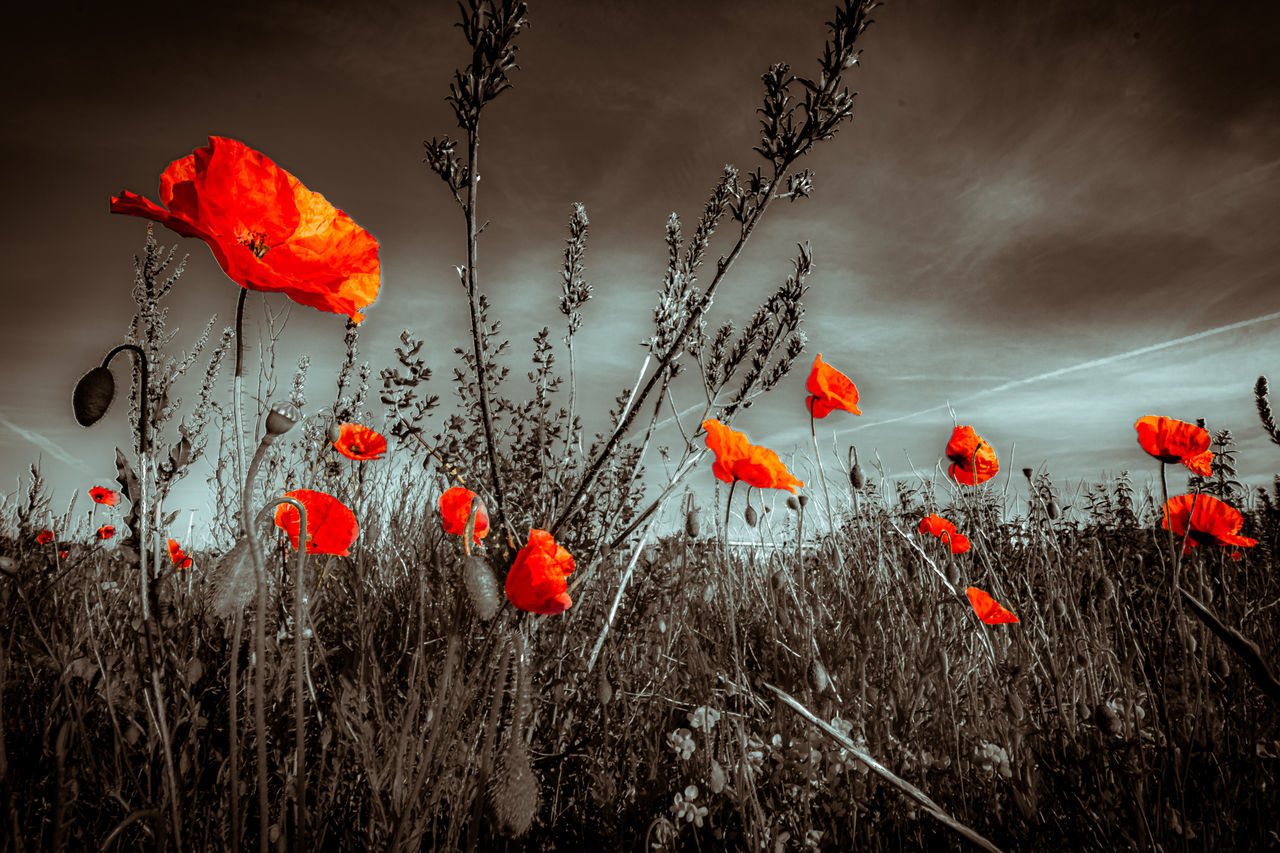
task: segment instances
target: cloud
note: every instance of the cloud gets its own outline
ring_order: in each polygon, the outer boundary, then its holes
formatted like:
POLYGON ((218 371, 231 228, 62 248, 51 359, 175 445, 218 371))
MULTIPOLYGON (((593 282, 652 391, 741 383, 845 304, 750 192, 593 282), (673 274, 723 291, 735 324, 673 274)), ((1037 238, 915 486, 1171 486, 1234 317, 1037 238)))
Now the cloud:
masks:
POLYGON ((17 435, 66 464, 78 467, 87 467, 87 463, 66 451, 56 443, 45 436, 17 425, 0 414, 0 425, 6 427, 17 435))

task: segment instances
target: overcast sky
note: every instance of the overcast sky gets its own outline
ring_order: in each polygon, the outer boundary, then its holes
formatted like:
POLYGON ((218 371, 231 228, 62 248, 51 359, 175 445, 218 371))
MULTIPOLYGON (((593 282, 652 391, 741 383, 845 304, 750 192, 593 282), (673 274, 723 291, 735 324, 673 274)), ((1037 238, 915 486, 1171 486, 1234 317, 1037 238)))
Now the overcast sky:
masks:
MULTIPOLYGON (((901 0, 879 8, 851 82, 859 93, 856 118, 810 160, 817 184, 812 199, 774 207, 717 297, 711 321, 745 317, 787 275, 796 242, 810 242, 816 266, 806 304, 809 347, 793 375, 735 423, 757 443, 812 456, 803 397, 808 366, 818 351, 859 385, 862 417, 835 413, 820 424, 822 445, 879 454, 890 475, 932 470, 953 427, 947 405, 994 445, 1006 470, 1044 466, 1057 480, 1099 479, 1125 468, 1146 479, 1155 469, 1135 443, 1134 420, 1155 413, 1232 429, 1248 482, 1268 482, 1280 455, 1259 430, 1250 389, 1260 372, 1280 375, 1280 19, 1277 4, 1067 0, 953 3, 949 0, 901 0)), ((264 2, 194 7, 198 14, 147 0, 125 4, 31 4, 8 16, 0 57, 10 94, 0 120, 0 164, 8 197, 1 283, 8 307, 0 350, 0 482, 7 493, 37 457, 56 490, 55 506, 114 476, 113 446, 131 446, 122 406, 88 432, 70 417, 74 381, 124 336, 131 313, 132 256, 143 247, 146 221, 108 214, 109 197, 126 188, 156 200, 160 171, 218 134, 255 146, 352 216, 381 241, 383 288, 361 329, 362 357, 383 368, 403 327, 428 340, 439 395, 451 399, 452 346, 465 344, 465 300, 452 267, 465 258, 464 225, 443 184, 422 165, 422 139, 457 131, 443 96, 465 53, 453 2, 330 4, 264 2)), ((533 1, 512 88, 489 107, 483 124, 481 281, 514 344, 513 375, 523 376, 533 332, 557 324, 558 267, 571 203, 585 203, 591 223, 586 272, 596 291, 584 314, 582 400, 600 414, 640 368, 665 259, 663 223, 676 210, 690 231, 724 163, 754 169, 761 73, 777 60, 811 71, 833 2, 533 1)), ((157 228, 157 238, 191 258, 170 303, 179 343, 188 346, 212 313, 229 323, 237 294, 203 243, 157 228)), ((344 318, 296 306, 277 349, 285 385, 298 353, 312 353, 311 400, 323 403, 341 352, 344 318)), ((207 498, 202 483, 177 501, 198 511, 207 498)), ((710 463, 691 478, 706 487, 710 463)))

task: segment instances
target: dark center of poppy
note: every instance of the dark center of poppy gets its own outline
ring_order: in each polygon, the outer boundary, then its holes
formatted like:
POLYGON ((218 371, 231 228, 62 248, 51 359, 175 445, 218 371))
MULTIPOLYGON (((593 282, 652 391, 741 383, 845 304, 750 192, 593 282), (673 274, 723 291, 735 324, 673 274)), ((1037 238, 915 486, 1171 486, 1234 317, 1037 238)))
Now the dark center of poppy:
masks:
POLYGON ((237 237, 237 242, 247 247, 257 258, 261 259, 266 253, 269 248, 266 233, 261 231, 254 231, 244 230, 237 237))

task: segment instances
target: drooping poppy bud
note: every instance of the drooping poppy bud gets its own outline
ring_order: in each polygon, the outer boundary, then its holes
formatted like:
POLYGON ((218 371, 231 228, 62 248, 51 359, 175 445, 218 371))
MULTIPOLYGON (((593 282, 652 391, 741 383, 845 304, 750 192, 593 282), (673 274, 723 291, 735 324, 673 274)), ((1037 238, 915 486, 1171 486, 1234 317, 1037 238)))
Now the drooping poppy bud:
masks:
POLYGON ((100 420, 108 409, 114 397, 115 389, 114 376, 108 368, 99 366, 92 369, 79 380, 73 392, 73 410, 77 421, 81 426, 88 427, 100 420))
POLYGON ((862 489, 865 485, 865 477, 862 469, 859 463, 855 463, 850 472, 850 482, 853 489, 858 490, 862 489))
POLYGON ((747 524, 752 528, 756 527, 758 519, 757 512, 752 506, 748 505, 744 511, 744 518, 747 524))
POLYGON ((496 614, 499 604, 497 582, 486 561, 478 555, 470 555, 463 560, 463 581, 477 615, 483 621, 488 621, 496 614))
POLYGON ((1056 499, 1051 498, 1048 502, 1047 507, 1047 511, 1048 517, 1052 520, 1056 520, 1060 517, 1061 513, 1060 507, 1056 499))

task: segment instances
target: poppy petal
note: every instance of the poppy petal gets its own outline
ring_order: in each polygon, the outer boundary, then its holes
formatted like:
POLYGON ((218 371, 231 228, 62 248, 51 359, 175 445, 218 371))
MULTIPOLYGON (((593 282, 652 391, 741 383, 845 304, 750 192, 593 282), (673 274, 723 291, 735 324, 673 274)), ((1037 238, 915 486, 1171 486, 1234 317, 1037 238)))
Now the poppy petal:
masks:
POLYGON ((1015 623, 1019 622, 1017 617, 998 603, 987 593, 975 587, 967 587, 966 592, 975 612, 982 621, 987 624, 994 624, 1015 623))

